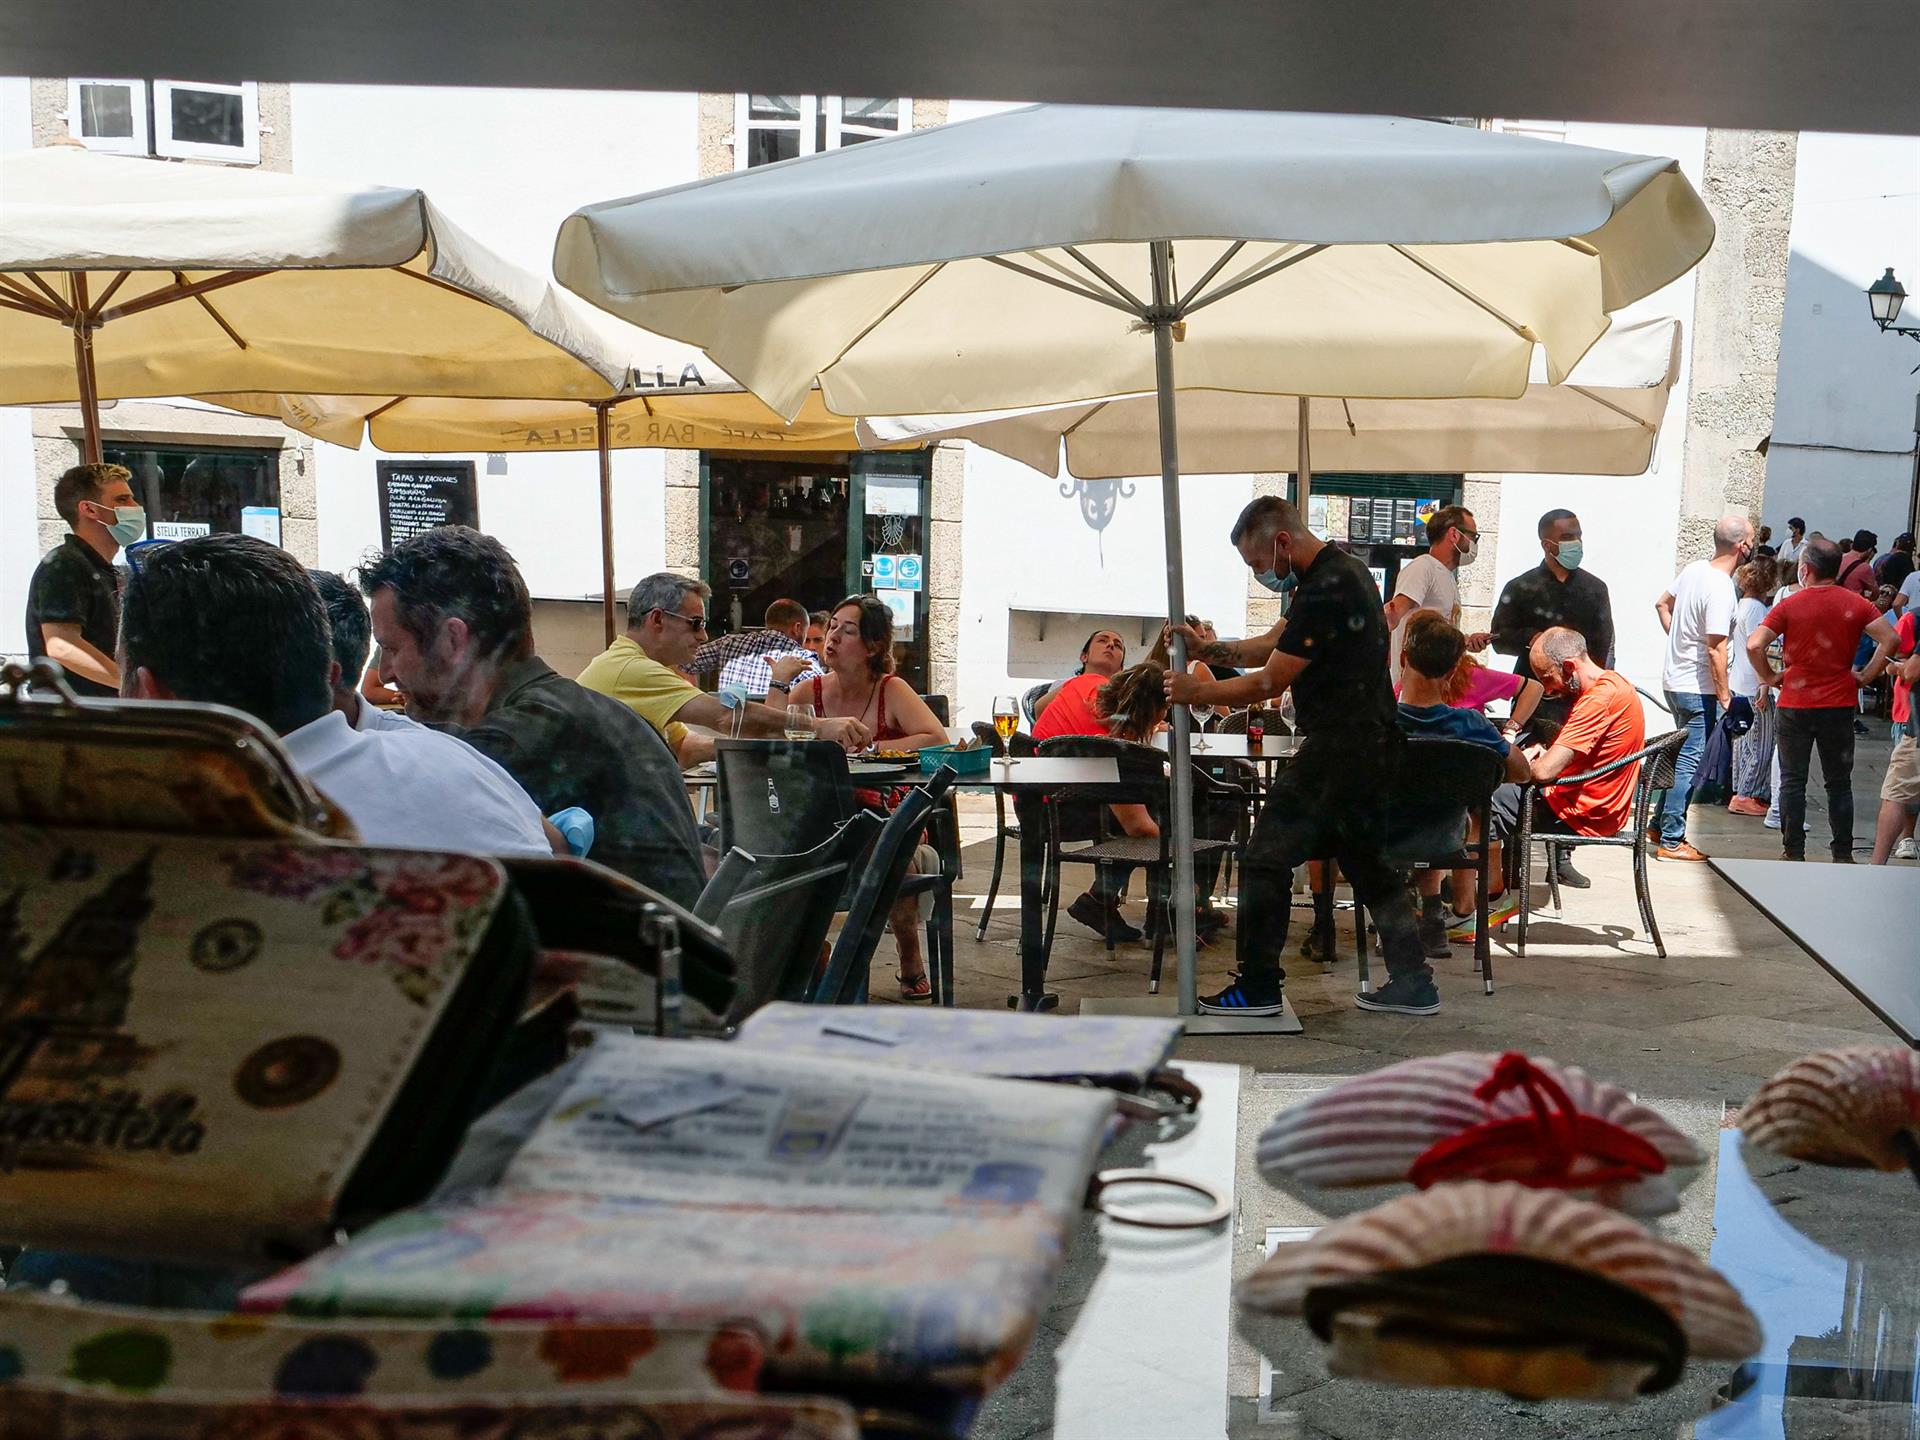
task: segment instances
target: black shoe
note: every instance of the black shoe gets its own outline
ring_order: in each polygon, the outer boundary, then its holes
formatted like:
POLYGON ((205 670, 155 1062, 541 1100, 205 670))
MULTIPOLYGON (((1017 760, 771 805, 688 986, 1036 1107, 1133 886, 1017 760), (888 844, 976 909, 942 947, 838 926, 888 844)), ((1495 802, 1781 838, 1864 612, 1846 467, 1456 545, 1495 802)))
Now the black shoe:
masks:
POLYGON ((1112 939, 1116 944, 1135 942, 1142 938, 1142 931, 1124 920, 1116 908, 1104 905, 1090 892, 1085 892, 1068 907, 1068 916, 1105 939, 1112 939))
POLYGON ((1585 890, 1591 887, 1591 879, 1574 868, 1570 861, 1563 858, 1556 869, 1556 879, 1562 887, 1585 890))
POLYGON ((1806 858, 1804 851, 1797 853, 1790 850, 1784 850, 1781 857, 1782 860, 1788 862, 1804 862, 1806 858))
POLYGON ((1391 980, 1377 992, 1355 996, 1358 1008, 1370 1011, 1414 1015, 1430 1015, 1440 1011, 1440 1000, 1436 986, 1430 978, 1401 977, 1391 980))
POLYGON ((1422 910, 1418 924, 1418 934, 1423 951, 1427 959, 1447 959, 1451 954, 1445 910, 1431 914, 1422 910))
POLYGON ((1198 997, 1197 1007, 1200 1014, 1266 1016, 1282 1013, 1284 1004, 1282 984, 1277 976, 1245 978, 1238 977, 1218 994, 1198 997))
POLYGON ((1330 933, 1323 934, 1311 929, 1303 939, 1299 948, 1299 955, 1303 961, 1329 965, 1336 963, 1336 957, 1334 951, 1334 936, 1330 933))

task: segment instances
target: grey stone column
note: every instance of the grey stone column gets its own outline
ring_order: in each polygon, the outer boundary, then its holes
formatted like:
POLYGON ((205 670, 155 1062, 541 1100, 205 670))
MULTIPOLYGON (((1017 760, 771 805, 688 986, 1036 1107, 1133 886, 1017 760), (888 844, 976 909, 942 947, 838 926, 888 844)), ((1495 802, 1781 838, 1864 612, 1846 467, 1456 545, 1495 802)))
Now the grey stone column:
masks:
POLYGON ((1682 563, 1711 552, 1710 529, 1722 513, 1746 513, 1757 520, 1764 496, 1766 458, 1756 448, 1772 429, 1793 209, 1797 140, 1795 132, 1712 130, 1708 133, 1702 194, 1719 228, 1715 244, 1698 269, 1691 339, 1691 366, 1676 558, 1682 563))

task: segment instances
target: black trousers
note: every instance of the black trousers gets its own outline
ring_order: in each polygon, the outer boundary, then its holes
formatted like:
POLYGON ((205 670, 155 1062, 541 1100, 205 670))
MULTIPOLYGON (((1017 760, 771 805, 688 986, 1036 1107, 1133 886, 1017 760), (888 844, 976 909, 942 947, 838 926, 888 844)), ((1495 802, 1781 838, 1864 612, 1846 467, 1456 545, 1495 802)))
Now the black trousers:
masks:
POLYGON ((1776 707, 1776 744, 1780 765, 1780 803, 1784 852, 1790 858, 1805 858, 1806 791, 1810 776, 1812 751, 1818 750, 1828 803, 1834 857, 1853 858, 1854 804, 1851 780, 1855 750, 1854 707, 1790 708, 1776 707))
POLYGON ((1333 855, 1361 903, 1372 912, 1390 980, 1430 978, 1403 877, 1380 857, 1405 739, 1397 732, 1333 738, 1310 735, 1270 789, 1241 861, 1238 961, 1242 977, 1283 976, 1280 964, 1290 922, 1292 874, 1300 864, 1333 855))

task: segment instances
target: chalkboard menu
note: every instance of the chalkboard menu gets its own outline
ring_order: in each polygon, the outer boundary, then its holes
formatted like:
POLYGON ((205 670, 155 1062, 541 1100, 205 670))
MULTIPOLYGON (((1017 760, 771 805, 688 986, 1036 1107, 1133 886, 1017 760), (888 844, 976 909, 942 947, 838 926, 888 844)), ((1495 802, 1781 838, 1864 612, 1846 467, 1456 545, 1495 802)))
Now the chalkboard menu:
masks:
POLYGON ((391 549, 393 545, 438 526, 453 524, 479 528, 476 466, 472 461, 427 462, 376 461, 377 481, 383 549, 391 549))

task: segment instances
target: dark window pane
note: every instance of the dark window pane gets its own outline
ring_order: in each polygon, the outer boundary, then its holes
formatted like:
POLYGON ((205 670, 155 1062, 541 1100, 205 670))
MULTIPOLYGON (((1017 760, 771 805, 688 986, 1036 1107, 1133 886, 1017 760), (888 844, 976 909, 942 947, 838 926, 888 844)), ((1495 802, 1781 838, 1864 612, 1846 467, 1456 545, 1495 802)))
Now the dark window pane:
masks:
POLYGON ((173 139, 177 142, 243 148, 246 144, 243 101, 241 95, 193 89, 176 86, 172 91, 170 108, 173 139))
POLYGON ((750 120, 774 120, 797 121, 800 115, 800 97, 789 95, 768 95, 750 94, 748 112, 750 120))
POLYGON ((165 538, 157 526, 205 526, 214 533, 243 533, 241 509, 249 506, 279 509, 278 450, 242 448, 178 448, 109 444, 103 447, 104 460, 126 466, 132 472, 134 492, 148 512, 149 535, 165 538))
POLYGON ((876 134, 865 133, 853 130, 842 130, 840 142, 842 148, 887 137, 876 134))
POLYGON ((747 161, 749 168, 795 157, 799 154, 799 132, 795 129, 751 128, 748 137, 747 161))
POLYGON ((83 138, 130 139, 134 131, 131 87, 124 85, 100 85, 82 84, 80 88, 80 130, 83 138))

